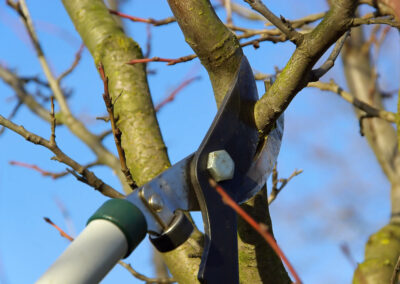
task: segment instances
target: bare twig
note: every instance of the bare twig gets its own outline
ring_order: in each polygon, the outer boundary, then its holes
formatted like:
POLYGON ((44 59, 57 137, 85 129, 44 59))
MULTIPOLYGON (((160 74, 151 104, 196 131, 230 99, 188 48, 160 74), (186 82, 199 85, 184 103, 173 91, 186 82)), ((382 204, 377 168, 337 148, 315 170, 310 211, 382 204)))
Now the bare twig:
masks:
MULTIPOLYGON (((248 8, 234 2, 232 3, 231 4, 232 12, 236 13, 239 16, 248 20, 257 21, 265 21, 265 18, 261 15, 260 14, 255 12, 248 8)), ((224 6, 225 0, 220 0, 221 4, 223 4, 224 6)))
POLYGON ((56 137, 55 133, 56 121, 54 107, 54 98, 52 95, 50 100, 51 102, 51 131, 50 142, 52 145, 56 145, 55 138, 56 137))
MULTIPOLYGON (((104 90, 103 97, 110 120, 112 130, 120 161, 121 166, 121 170, 124 174, 126 178, 128 184, 132 190, 138 187, 137 186, 133 179, 129 169, 126 164, 125 153, 122 147, 121 142, 121 133, 117 126, 116 127, 116 122, 113 111, 113 103, 111 97, 109 93, 108 84, 108 77, 106 77, 104 69, 101 62, 98 67, 99 72, 101 76, 102 82, 103 80, 104 90)), ((119 99, 117 97, 115 100, 119 99)))
POLYGON ((276 163, 273 169, 272 178, 272 189, 270 194, 268 198, 268 203, 269 205, 276 199, 278 195, 282 190, 289 182, 291 179, 300 174, 304 171, 302 170, 298 170, 296 169, 288 178, 284 178, 278 179, 277 163, 276 163), (278 186, 279 181, 281 183, 279 187, 278 186))
POLYGON ((231 25, 233 24, 232 17, 232 5, 231 0, 225 0, 224 3, 225 1, 224 5, 226 13, 226 21, 227 25, 231 25))
POLYGON ((394 18, 390 17, 383 17, 381 18, 357 18, 353 19, 353 21, 352 26, 355 27, 362 25, 381 24, 390 25, 388 26, 394 27, 399 29, 400 27, 400 23, 392 19, 394 18))
POLYGON ((191 83, 201 78, 200 76, 196 76, 183 81, 183 82, 172 91, 168 96, 155 106, 155 111, 157 112, 164 106, 168 103, 174 100, 177 94, 183 89, 191 83))
POLYGON ((348 31, 342 35, 337 42, 330 55, 326 61, 317 69, 311 71, 312 75, 311 74, 312 79, 310 80, 314 81, 317 81, 331 69, 334 65, 335 61, 340 53, 341 50, 347 38, 350 34, 350 31, 348 31))
POLYGON ((259 48, 259 44, 260 42, 269 41, 273 43, 283 42, 287 41, 287 39, 286 35, 275 36, 265 35, 253 40, 248 41, 240 44, 241 47, 249 46, 252 45, 255 49, 259 48))
POLYGON ((365 112, 369 115, 374 117, 378 117, 385 120, 389 122, 396 123, 397 114, 383 110, 378 109, 356 98, 351 94, 345 91, 341 88, 334 82, 326 83, 318 81, 319 82, 312 82, 308 83, 307 87, 313 87, 321 89, 319 90, 329 91, 333 92, 337 94, 357 108, 365 112))
POLYGON ((302 283, 297 273, 284 254, 276 242, 273 237, 268 231, 266 225, 262 223, 258 223, 239 206, 228 194, 225 190, 212 179, 208 179, 210 184, 221 196, 223 201, 226 205, 230 207, 237 213, 251 226, 260 234, 282 260, 288 268, 292 275, 295 279, 298 284, 302 283))
MULTIPOLYGON (((24 24, 33 43, 38 58, 54 96, 57 101, 60 108, 60 116, 61 122, 67 126, 71 132, 87 145, 95 154, 102 163, 114 169, 118 169, 119 165, 116 157, 112 154, 102 145, 97 136, 90 132, 83 123, 73 116, 69 108, 66 100, 67 98, 60 86, 59 82, 55 77, 51 70, 48 62, 44 54, 35 32, 34 28, 25 0, 19 0, 16 11, 19 13, 24 24)), ((122 174, 118 173, 120 178, 123 183, 125 189, 128 191, 126 184, 124 182, 124 178, 122 178, 122 174)), ((101 187, 101 183, 96 185, 101 187)))
POLYGON ((131 264, 121 261, 119 261, 119 264, 128 270, 132 275, 138 279, 146 282, 147 283, 157 283, 164 284, 177 282, 172 278, 150 278, 136 271, 132 268, 131 264))
MULTIPOLYGON (((98 137, 100 141, 104 140, 107 136, 113 133, 112 129, 108 130, 107 130, 100 134, 99 135, 98 137)), ((109 121, 108 119, 107 122, 109 121)))
POLYGON ((10 166, 11 165, 18 166, 26 168, 32 169, 38 172, 43 176, 48 177, 55 179, 66 176, 69 173, 66 171, 58 173, 51 172, 44 170, 36 165, 32 164, 30 164, 18 161, 9 161, 10 166))
POLYGON ((36 114, 41 118, 49 122, 50 122, 51 118, 49 111, 47 110, 41 105, 37 102, 32 94, 28 93, 25 87, 26 82, 27 78, 19 78, 15 73, 8 69, 0 65, 0 78, 2 78, 6 84, 7 84, 14 90, 19 101, 20 101, 29 108, 32 112, 36 114))
POLYGON ((289 39, 291 41, 297 45, 301 43, 303 39, 303 35, 295 30, 293 28, 290 24, 291 23, 287 22, 281 15, 281 19, 280 19, 274 14, 265 6, 261 0, 245 0, 252 8, 253 9, 261 14, 269 21, 273 24, 286 35, 289 39))
MULTIPOLYGON (((22 104, 21 100, 18 100, 18 102, 12 110, 8 117, 9 120, 12 120, 17 113, 20 108, 22 104)), ((0 134, 1 136, 4 132, 6 128, 2 126, 0 129, 0 134)))
POLYGON ((128 19, 132 21, 137 22, 147 23, 151 24, 155 26, 159 26, 169 24, 177 21, 176 20, 174 17, 169 17, 165 19, 161 20, 156 20, 151 18, 147 19, 132 16, 110 9, 109 11, 110 13, 126 19, 128 19))
POLYGON ((80 61, 84 47, 85 47, 83 43, 82 42, 79 49, 75 55, 75 58, 71 66, 58 77, 57 80, 59 83, 74 70, 80 61))
POLYGON ((92 172, 81 165, 61 151, 57 145, 52 143, 48 140, 33 133, 26 130, 23 126, 19 126, 8 120, 0 115, 0 125, 2 125, 13 131, 23 137, 28 141, 33 143, 47 148, 55 154, 55 157, 51 158, 69 166, 77 172, 88 181, 87 183, 92 187, 102 193, 103 195, 114 198, 124 198, 124 195, 123 195, 107 184, 106 184, 100 179, 92 172))
MULTIPOLYGON (((136 64, 140 63, 157 62, 167 62, 167 65, 176 65, 174 64, 190 61, 198 57, 194 54, 191 55, 189 55, 173 59, 167 58, 156 57, 139 59, 134 59, 126 63, 127 64, 136 64)), ((265 41, 270 41, 274 43, 287 41, 288 39, 286 35, 282 35, 278 36, 272 36, 268 35, 260 37, 260 38, 245 42, 240 44, 241 47, 252 45, 256 48, 257 48, 259 43, 265 41)))
POLYGON ((196 55, 187 55, 189 56, 185 56, 178 58, 174 59, 170 59, 157 57, 150 58, 136 59, 132 60, 126 63, 129 64, 145 63, 152 62, 165 62, 169 63, 166 65, 174 65, 178 63, 185 62, 189 61, 197 57, 196 55))
POLYGON ((146 26, 146 53, 144 55, 145 58, 148 58, 150 56, 151 52, 151 41, 152 39, 151 26, 152 25, 148 24, 146 26))
POLYGON ((364 130, 364 123, 363 123, 365 119, 373 118, 375 116, 368 114, 364 114, 359 116, 359 130, 360 136, 364 136, 365 135, 364 130))
POLYGON ((343 254, 353 267, 355 270, 357 266, 357 263, 354 258, 347 243, 341 243, 340 246, 340 248, 343 254))
MULTIPOLYGON (((144 275, 139 273, 133 269, 131 265, 121 260, 118 263, 125 268, 135 277, 140 280, 146 281, 146 283, 157 283, 164 284, 177 282, 174 279, 170 278, 165 278, 160 279, 156 278, 151 278, 147 277, 144 275)), ((52 226, 59 232, 61 236, 67 239, 72 242, 75 239, 67 233, 47 217, 44 217, 45 222, 46 222, 52 226)))
POLYGON ((72 237, 64 231, 58 226, 49 218, 47 217, 43 217, 44 221, 51 225, 52 226, 59 232, 61 236, 67 239, 72 242, 75 239, 72 237))
POLYGON ((399 257, 396 264, 394 269, 393 272, 391 279, 391 284, 395 284, 399 283, 400 277, 400 255, 399 257))
POLYGON ((28 32, 30 38, 37 54, 39 61, 45 74, 51 88, 59 104, 61 109, 67 113, 70 113, 62 91, 50 68, 42 48, 35 31, 34 26, 27 7, 25 0, 20 0, 15 3, 10 0, 7 0, 7 4, 14 8, 21 18, 28 32))
POLYGON ((65 224, 67 227, 67 231, 71 236, 75 236, 76 234, 75 226, 68 209, 62 200, 56 196, 54 196, 53 199, 56 205, 60 211, 64 219, 65 224))

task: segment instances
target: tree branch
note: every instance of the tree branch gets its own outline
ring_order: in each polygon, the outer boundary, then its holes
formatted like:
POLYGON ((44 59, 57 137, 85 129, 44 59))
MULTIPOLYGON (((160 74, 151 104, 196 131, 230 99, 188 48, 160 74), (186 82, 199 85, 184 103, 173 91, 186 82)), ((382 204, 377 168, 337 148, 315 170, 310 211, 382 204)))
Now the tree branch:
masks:
MULTIPOLYGON (((118 153, 119 159, 120 159, 121 169, 126 178, 126 181, 133 191, 137 186, 133 179, 131 174, 127 166, 126 162, 124 149, 122 148, 121 141, 121 131, 117 128, 116 124, 116 120, 114 116, 114 108, 113 106, 116 102, 119 97, 116 97, 113 104, 110 94, 109 95, 108 78, 105 74, 104 67, 100 61, 98 68, 104 86, 104 90, 103 97, 109 117, 111 124, 112 131, 114 135, 114 139, 118 153)), ((123 93, 121 92, 120 96, 123 93)))
POLYGON ((28 109, 37 115, 42 119, 48 122, 50 122, 51 117, 49 111, 47 110, 41 105, 36 101, 32 94, 28 93, 25 88, 25 84, 26 82, 23 78, 19 78, 15 73, 4 67, 0 64, 0 78, 14 90, 18 98, 18 100, 28 107, 28 109))
POLYGON ((69 166, 87 180, 87 184, 97 190, 104 195, 113 198, 122 198, 125 196, 120 193, 104 182, 100 179, 92 172, 84 167, 68 156, 58 148, 57 144, 51 140, 47 140, 37 135, 26 130, 23 126, 19 126, 10 121, 6 119, 0 115, 0 124, 9 129, 13 131, 23 137, 28 141, 35 144, 40 145, 52 151, 56 155, 52 159, 56 160, 69 166))
POLYGON ((278 179, 277 163, 276 163, 273 170, 272 177, 272 187, 271 192, 268 198, 268 205, 269 205, 276 199, 278 195, 282 190, 289 182, 290 180, 296 176, 297 176, 303 172, 303 170, 298 170, 296 169, 288 178, 284 178, 278 179), (279 187, 278 186, 278 182, 280 182, 281 183, 279 187))
POLYGON ((344 33, 350 29, 355 9, 358 3, 356 0, 339 0, 333 2, 332 8, 326 15, 320 24, 311 32, 306 34, 287 64, 271 87, 256 104, 255 109, 255 119, 257 127, 265 133, 268 133, 274 122, 287 107, 296 94, 308 84, 312 68, 317 61, 329 47, 341 37, 344 33))
POLYGON ((350 103, 355 107, 365 112, 371 117, 378 117, 392 123, 395 123, 397 118, 397 114, 380 109, 378 109, 358 99, 351 94, 345 91, 341 88, 333 81, 329 83, 319 82, 311 82, 306 86, 317 88, 321 90, 334 92, 350 103))
POLYGON ((281 20, 274 14, 265 6, 261 0, 245 0, 252 8, 253 9, 257 11, 261 14, 269 21, 273 24, 286 35, 289 39, 291 41, 298 46, 299 45, 300 45, 303 39, 303 35, 294 30, 290 23, 288 22, 281 16, 281 20))
POLYGON ((388 25, 392 27, 394 27, 398 29, 400 28, 400 23, 390 18, 384 17, 386 18, 366 18, 368 19, 362 18, 357 18, 353 19, 352 27, 357 27, 361 25, 381 24, 388 25))
MULTIPOLYGON (((170 166, 153 107, 147 82, 144 66, 140 64, 136 65, 130 65, 124 64, 130 60, 143 58, 139 45, 126 36, 115 21, 102 1, 98 0, 65 0, 63 3, 84 43, 94 58, 96 66, 102 61, 109 78, 109 92, 113 100, 123 92, 114 106, 114 116, 120 118, 117 123, 117 127, 121 132, 121 144, 125 152, 127 164, 133 178, 139 186, 147 182, 170 166)), ((122 174, 121 180, 125 180, 125 176, 122 174)))
POLYGON ((58 84, 67 76, 71 73, 73 72, 73 71, 79 63, 84 49, 84 44, 81 44, 80 47, 75 55, 75 58, 73 62, 70 67, 66 70, 57 78, 58 84))
MULTIPOLYGON (((353 283, 360 283, 373 282, 377 279, 383 283, 389 283, 395 266, 400 253, 400 192, 400 154, 398 150, 398 145, 396 132, 392 125, 385 120, 374 118, 363 121, 363 132, 381 167, 391 184, 391 213, 390 222, 378 231, 371 235, 365 247, 365 259, 358 266, 354 274, 353 283)), ((352 35, 345 45, 343 49, 342 57, 347 83, 351 93, 356 99, 360 100, 377 109, 383 109, 382 95, 377 84, 375 72, 370 56, 370 52, 365 52, 365 42, 361 27, 352 30, 352 35)), ((355 110, 358 118, 360 118, 365 114, 357 108, 355 110)))
POLYGON ((317 81, 324 75, 333 67, 336 60, 347 38, 350 34, 350 31, 347 31, 337 42, 335 46, 327 60, 317 69, 311 71, 312 75, 311 74, 312 78, 311 80, 313 80, 317 81))
POLYGON ((87 145, 95 154, 98 158, 99 162, 108 166, 115 170, 119 176, 126 192, 130 192, 130 189, 124 181, 124 178, 122 174, 119 170, 119 163, 116 157, 107 150, 101 143, 98 138, 85 127, 82 122, 75 118, 72 114, 69 108, 64 94, 60 86, 59 82, 55 77, 50 68, 34 29, 33 23, 30 16, 25 0, 21 0, 15 3, 11 0, 7 0, 7 3, 18 12, 27 30, 36 52, 39 61, 55 97, 60 107, 61 112, 57 114, 57 119, 67 126, 71 132, 87 145))

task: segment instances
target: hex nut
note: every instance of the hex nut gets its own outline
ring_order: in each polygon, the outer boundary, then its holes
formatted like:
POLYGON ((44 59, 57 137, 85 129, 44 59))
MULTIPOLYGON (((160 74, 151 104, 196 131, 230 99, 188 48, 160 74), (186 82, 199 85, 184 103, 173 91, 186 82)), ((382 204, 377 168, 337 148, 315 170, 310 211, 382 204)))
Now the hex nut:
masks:
POLYGON ((226 150, 219 150, 218 151, 214 151, 209 153, 207 163, 207 168, 212 177, 214 178, 216 182, 232 179, 234 174, 234 162, 226 150))

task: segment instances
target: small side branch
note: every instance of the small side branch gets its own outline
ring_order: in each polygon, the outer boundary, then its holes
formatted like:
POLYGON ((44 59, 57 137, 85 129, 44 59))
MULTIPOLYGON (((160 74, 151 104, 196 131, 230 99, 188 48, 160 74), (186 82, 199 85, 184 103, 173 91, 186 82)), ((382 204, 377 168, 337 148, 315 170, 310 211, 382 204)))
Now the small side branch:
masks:
POLYGON ((317 88, 321 90, 334 92, 350 103, 355 107, 363 111, 371 117, 378 117, 392 123, 395 123, 397 118, 397 114, 383 110, 378 109, 364 102, 359 100, 349 93, 345 91, 340 87, 333 81, 326 83, 318 81, 319 82, 312 82, 308 83, 307 87, 313 87, 317 88))
POLYGON ((400 255, 395 266, 391 279, 391 284, 395 284, 399 283, 400 279, 400 255))
POLYGON ((196 80, 200 79, 201 78, 200 76, 196 76, 183 81, 179 86, 174 89, 166 98, 155 106, 155 111, 157 112, 164 106, 175 99, 176 95, 183 89, 190 84, 196 80))
POLYGON ((268 198, 268 203, 269 205, 276 199, 278 195, 282 190, 289 182, 290 180, 296 176, 297 176, 303 172, 303 170, 298 170, 296 169, 288 178, 284 178, 278 179, 277 163, 276 163, 273 170, 272 177, 272 188, 271 193, 268 198), (279 187, 278 183, 280 183, 279 187))
POLYGON ((311 71, 311 81, 317 81, 324 75, 333 67, 336 60, 347 38, 350 34, 350 31, 348 31, 344 34, 343 34, 337 42, 335 46, 327 60, 317 69, 311 71))
POLYGON ((273 24, 286 35, 289 39, 291 41, 297 45, 298 46, 303 40, 304 36, 300 33, 295 30, 290 24, 291 23, 287 22, 281 15, 281 19, 279 18, 274 14, 265 6, 261 0, 245 0, 252 8, 253 9, 261 14, 269 21, 273 24))
POLYGON ((84 48, 85 47, 83 43, 80 46, 80 47, 75 55, 75 58, 71 66, 65 71, 57 78, 58 83, 60 83, 62 80, 63 79, 71 73, 73 72, 73 71, 76 67, 80 61, 84 48))
POLYGON ((135 59, 128 62, 126 63, 129 64, 136 64, 140 63, 157 62, 165 62, 169 63, 166 65, 174 65, 178 63, 185 62, 189 61, 197 57, 197 55, 187 55, 189 56, 184 56, 179 58, 173 59, 164 58, 156 57, 139 59, 135 59))
POLYGON ((68 173, 68 171, 60 172, 61 173, 56 173, 48 171, 45 170, 36 165, 32 164, 30 164, 18 161, 9 161, 9 164, 12 165, 26 168, 34 170, 38 172, 43 176, 46 177, 50 177, 54 179, 57 179, 66 176, 68 173))
MULTIPOLYGON (((12 120, 17 113, 20 108, 22 105, 22 104, 21 100, 18 100, 18 102, 15 106, 11 112, 8 117, 9 120, 12 120)), ((1 136, 4 132, 6 128, 5 127, 1 127, 0 130, 0 134, 1 136)))
POLYGON ((352 26, 355 27, 362 25, 366 25, 377 24, 375 25, 382 24, 387 25, 395 28, 400 29, 400 23, 392 19, 394 18, 390 17, 381 17, 379 18, 357 18, 353 19, 352 26))
POLYGON ((161 20, 156 20, 151 18, 147 19, 142 18, 128 15, 114 10, 111 10, 110 8, 109 12, 114 15, 118 16, 122 18, 128 19, 134 22, 138 22, 151 24, 155 26, 157 26, 166 25, 177 21, 176 20, 174 17, 169 17, 165 19, 161 20))
POLYGON ((35 144, 40 145, 47 148, 55 154, 55 157, 51 158, 69 166, 75 171, 77 172, 87 180, 89 185, 104 195, 113 198, 124 198, 124 195, 123 195, 97 177, 95 174, 68 156, 54 143, 54 144, 40 136, 26 130, 23 126, 19 126, 8 120, 0 115, 0 124, 9 129, 13 131, 23 137, 28 141, 35 144))
POLYGON ((113 103, 111 97, 109 93, 108 84, 108 77, 106 77, 103 65, 100 63, 98 69, 102 80, 104 85, 104 90, 103 97, 109 117, 113 134, 119 157, 121 166, 121 170, 124 174, 128 183, 133 191, 137 186, 133 179, 129 169, 126 163, 125 154, 121 144, 121 134, 120 130, 116 127, 116 121, 113 112, 113 103))
MULTIPOLYGON (((194 54, 191 55, 189 55, 173 59, 169 58, 153 57, 152 58, 134 59, 125 63, 127 64, 131 64, 131 65, 140 63, 157 62, 167 62, 167 65, 173 65, 184 62, 190 61, 198 57, 194 54)), ((268 35, 262 36, 256 39, 245 42, 240 43, 240 46, 243 47, 252 45, 254 48, 258 48, 260 42, 269 41, 275 43, 288 41, 287 35, 281 34, 278 36, 268 35)))

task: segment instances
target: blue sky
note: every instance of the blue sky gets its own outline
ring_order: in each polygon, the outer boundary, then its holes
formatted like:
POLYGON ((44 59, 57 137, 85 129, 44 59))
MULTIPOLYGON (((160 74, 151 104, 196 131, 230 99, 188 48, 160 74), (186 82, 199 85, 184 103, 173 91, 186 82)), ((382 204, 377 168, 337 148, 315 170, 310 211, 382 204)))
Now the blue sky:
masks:
MULTIPOLYGON (((305 283, 349 283, 354 269, 340 250, 340 245, 346 242, 357 262, 362 260, 363 248, 368 236, 388 221, 389 213, 389 184, 385 178, 364 138, 359 135, 358 122, 349 105, 334 94, 307 89, 299 93, 285 113, 285 133, 278 164, 279 175, 287 178, 296 167, 305 171, 289 183, 270 208, 276 239, 305 283)), ((62 228, 69 228, 57 203, 58 199, 69 212, 73 231, 78 232, 84 228, 87 218, 107 199, 87 186, 78 182, 71 176, 56 180, 43 177, 35 171, 9 165, 9 161, 14 160, 38 165, 42 168, 57 172, 65 170, 65 166, 50 160, 52 156, 48 150, 29 143, 8 130, 0 138, 0 284, 33 283, 69 244, 56 231, 43 221, 44 216, 49 217, 62 228)), ((216 108, 207 74, 196 59, 188 63, 168 67, 163 63, 151 63, 148 67, 157 73, 148 77, 154 103, 159 102, 193 70, 201 77, 182 91, 174 101, 158 112, 158 118, 171 161, 175 163, 197 149, 216 112, 216 108)), ((42 2, 27 1, 41 42, 54 72, 58 75, 69 67, 80 44, 80 40, 59 0, 42 2)), ((62 84, 73 91, 69 107, 94 133, 101 133, 108 126, 94 118, 105 114, 102 92, 102 85, 89 52, 85 49, 81 62, 73 73, 62 84)), ((2 2, 0 6, 0 33, 4 41, 0 46, 0 63, 16 71, 21 76, 44 76, 28 38, 17 16, 2 2)), ((175 23, 167 26, 152 28, 152 56, 174 58, 193 53, 175 23)), ((248 46, 244 51, 254 69, 266 73, 273 73, 275 67, 282 68, 295 48, 290 43, 282 44, 262 43, 258 51, 248 46)), ((392 31, 382 48, 379 67, 381 83, 385 90, 398 89, 399 66, 399 34, 392 31)), ((159 0, 139 1, 126 1, 122 11, 132 15, 160 19, 172 15, 166 3, 159 0)), ((278 1, 268 1, 271 10, 290 19, 326 10, 324 2, 309 0, 299 6, 296 1, 285 1, 285 7, 278 1)), ((93 161, 94 155, 64 128, 60 126, 57 130, 57 141, 62 150, 83 164, 93 161)), ((127 260, 138 271, 149 276, 154 275, 149 242, 145 240, 127 260)), ((13 121, 38 134, 48 138, 50 127, 23 107, 13 121)), ((12 90, 0 81, 0 114, 7 117, 16 102, 12 90)), ((101 283, 131 282, 142 283, 120 267, 116 267, 101 283)), ((145 48, 146 28, 145 24, 125 22, 128 33, 145 48)), ((116 188, 120 188, 118 181, 113 173, 104 167, 95 167, 95 173, 116 188)), ((324 82, 333 77, 346 89, 339 59, 336 65, 324 78, 324 82)), ((105 142, 115 154, 113 140, 110 136, 105 142)), ((243 20, 235 20, 237 24, 262 27, 243 20)), ((387 101, 388 108, 394 110, 395 99, 387 101)), ((259 84, 259 94, 264 91, 263 85, 259 84)), ((30 85, 29 90, 35 92, 35 87, 30 85)), ((219 11, 221 18, 225 17, 223 11, 219 11)))

